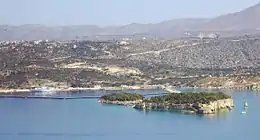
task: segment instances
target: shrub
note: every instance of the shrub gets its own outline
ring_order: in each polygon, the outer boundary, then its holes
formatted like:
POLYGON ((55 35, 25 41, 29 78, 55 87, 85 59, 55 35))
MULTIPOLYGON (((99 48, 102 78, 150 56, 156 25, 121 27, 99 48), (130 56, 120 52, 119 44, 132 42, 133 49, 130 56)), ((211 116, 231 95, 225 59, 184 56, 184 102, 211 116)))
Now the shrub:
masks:
POLYGON ((203 92, 199 93, 173 93, 165 95, 152 97, 143 101, 147 102, 158 103, 162 103, 166 102, 176 104, 185 104, 202 103, 208 103, 213 101, 217 101, 218 100, 231 98, 230 96, 220 92, 218 93, 210 93, 203 92))
POLYGON ((111 93, 113 94, 108 94, 101 97, 101 99, 105 100, 116 101, 130 101, 141 100, 145 97, 143 95, 132 93, 111 93))

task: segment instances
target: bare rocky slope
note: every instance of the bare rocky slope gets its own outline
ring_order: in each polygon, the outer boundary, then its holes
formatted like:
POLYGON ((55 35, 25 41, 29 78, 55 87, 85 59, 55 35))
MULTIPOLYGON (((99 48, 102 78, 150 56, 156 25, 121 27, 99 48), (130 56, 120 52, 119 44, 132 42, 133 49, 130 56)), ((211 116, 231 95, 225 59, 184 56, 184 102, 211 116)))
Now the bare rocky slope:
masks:
POLYGON ((141 60, 170 65, 174 67, 202 68, 222 69, 226 68, 245 67, 260 67, 260 59, 259 55, 260 51, 260 39, 247 39, 243 40, 231 39, 221 39, 219 40, 212 40, 194 41, 193 43, 184 45, 178 45, 170 47, 166 49, 163 49, 152 52, 142 53, 130 56, 130 59, 137 60, 141 60))
POLYGON ((233 30, 252 29, 259 29, 260 27, 260 17, 259 19, 260 11, 260 3, 257 4, 246 9, 242 11, 234 13, 231 13, 226 15, 222 15, 218 17, 207 22, 200 27, 207 30, 233 30))

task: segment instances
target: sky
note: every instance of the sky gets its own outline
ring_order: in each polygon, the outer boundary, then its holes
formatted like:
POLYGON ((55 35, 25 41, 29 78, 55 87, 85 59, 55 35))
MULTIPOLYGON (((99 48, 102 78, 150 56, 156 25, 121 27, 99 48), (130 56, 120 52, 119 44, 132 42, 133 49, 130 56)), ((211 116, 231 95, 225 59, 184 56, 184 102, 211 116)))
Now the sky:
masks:
POLYGON ((97 25, 101 26, 120 25, 135 23, 155 23, 167 20, 179 18, 187 18, 214 17, 223 14, 239 11, 256 4, 260 2, 260 0, 0 0, 1 5, 0 12, 0 24, 9 24, 13 25, 30 24, 59 25, 97 25))

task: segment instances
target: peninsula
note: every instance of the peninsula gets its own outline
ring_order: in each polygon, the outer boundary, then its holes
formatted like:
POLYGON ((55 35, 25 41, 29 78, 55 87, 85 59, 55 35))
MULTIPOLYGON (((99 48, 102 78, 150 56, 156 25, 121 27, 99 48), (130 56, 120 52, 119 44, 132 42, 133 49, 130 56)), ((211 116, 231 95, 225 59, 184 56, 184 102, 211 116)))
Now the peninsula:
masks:
POLYGON ((225 109, 232 109, 233 105, 233 102, 232 97, 223 93, 211 93, 201 92, 199 93, 173 93, 165 94, 160 96, 156 96, 147 98, 141 95, 132 93, 110 94, 103 96, 99 99, 99 102, 105 104, 130 105, 134 108, 140 110, 166 111, 183 111, 191 113, 204 114, 212 114, 216 113, 220 110, 225 109))

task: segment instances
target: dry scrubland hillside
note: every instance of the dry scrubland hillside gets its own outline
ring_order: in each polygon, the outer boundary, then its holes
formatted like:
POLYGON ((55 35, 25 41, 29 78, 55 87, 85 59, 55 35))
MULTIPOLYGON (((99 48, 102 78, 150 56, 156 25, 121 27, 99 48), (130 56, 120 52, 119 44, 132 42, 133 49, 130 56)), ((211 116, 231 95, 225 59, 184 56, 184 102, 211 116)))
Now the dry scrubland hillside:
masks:
POLYGON ((181 85, 192 86, 198 80, 209 74, 214 75, 225 74, 233 74, 237 72, 257 74, 260 63, 260 39, 256 37, 252 38, 247 38, 241 37, 239 38, 224 38, 216 40, 211 40, 207 39, 203 40, 181 39, 180 40, 162 39, 129 40, 127 45, 119 45, 118 41, 70 41, 66 42, 50 41, 44 41, 2 42, 0 46, 0 68, 1 84, 2 88, 12 88, 38 86, 43 85, 47 83, 54 86, 73 86, 92 87, 95 85, 110 86, 131 85, 164 84, 169 83, 173 85, 181 85))

